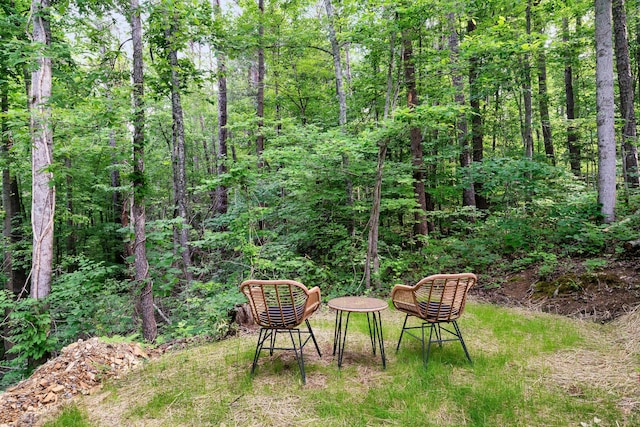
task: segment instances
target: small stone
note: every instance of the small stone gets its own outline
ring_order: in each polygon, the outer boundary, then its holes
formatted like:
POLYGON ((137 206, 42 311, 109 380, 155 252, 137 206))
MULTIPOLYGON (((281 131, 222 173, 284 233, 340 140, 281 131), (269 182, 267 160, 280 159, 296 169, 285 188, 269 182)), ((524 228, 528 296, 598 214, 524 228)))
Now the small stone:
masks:
POLYGON ((52 403, 57 401, 57 396, 55 393, 51 392, 50 393, 46 395, 42 401, 42 403, 46 404, 48 403, 52 403))

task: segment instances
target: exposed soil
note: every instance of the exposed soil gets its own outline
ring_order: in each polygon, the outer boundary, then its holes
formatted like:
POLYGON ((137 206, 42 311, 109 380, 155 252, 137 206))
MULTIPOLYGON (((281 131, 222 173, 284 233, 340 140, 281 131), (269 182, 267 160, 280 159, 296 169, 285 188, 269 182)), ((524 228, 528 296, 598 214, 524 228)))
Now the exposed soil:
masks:
POLYGON ((533 266, 519 273, 495 275, 500 278, 500 284, 489 284, 496 281, 490 276, 481 279, 481 285, 470 291, 477 299, 502 305, 526 307, 531 309, 573 317, 585 318, 598 322, 608 322, 631 311, 640 304, 640 259, 634 258, 621 261, 610 262, 607 266, 597 271, 589 271, 580 260, 565 261, 548 277, 541 277, 538 266, 533 266))

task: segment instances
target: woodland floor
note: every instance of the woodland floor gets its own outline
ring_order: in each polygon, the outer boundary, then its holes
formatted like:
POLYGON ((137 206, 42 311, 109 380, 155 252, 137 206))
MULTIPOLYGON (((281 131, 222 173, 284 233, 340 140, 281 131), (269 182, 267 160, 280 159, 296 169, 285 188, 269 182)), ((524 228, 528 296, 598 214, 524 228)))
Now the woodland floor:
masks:
POLYGON ((589 273, 580 260, 567 261, 551 276, 543 279, 539 277, 538 267, 532 267, 520 272, 500 276, 500 285, 473 288, 471 294, 478 300, 490 302, 502 305, 523 307, 546 312, 591 320, 604 323, 615 319, 631 311, 640 304, 640 258, 633 258, 625 260, 614 261, 601 270, 589 273))
MULTIPOLYGON (((481 276, 481 283, 496 283, 473 288, 472 295, 473 299, 509 306, 514 306, 585 319, 602 323, 614 320, 640 306, 640 257, 611 263, 605 268, 595 272, 588 271, 580 260, 563 262, 562 267, 544 280, 540 278, 538 267, 531 267, 518 273, 487 275, 481 276)), ((146 359, 156 357, 173 348, 183 348, 192 340, 180 340, 149 351, 130 343, 104 343, 94 339, 74 343, 62 350, 59 356, 37 369, 30 378, 0 394, 0 427, 11 426, 30 426, 39 425, 45 414, 55 410, 61 403, 75 395, 92 393, 104 379, 121 375, 146 359)))

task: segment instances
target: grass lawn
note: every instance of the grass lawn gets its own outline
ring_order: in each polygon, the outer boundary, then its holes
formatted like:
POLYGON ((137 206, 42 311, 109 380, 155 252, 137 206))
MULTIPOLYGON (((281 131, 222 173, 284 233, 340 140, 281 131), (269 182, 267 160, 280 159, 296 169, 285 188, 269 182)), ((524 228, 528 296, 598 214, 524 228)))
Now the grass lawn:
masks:
POLYGON ((299 425, 322 426, 370 426, 374 425, 433 426, 640 426, 640 351, 638 337, 640 313, 631 314, 611 324, 602 325, 551 315, 470 302, 459 323, 474 364, 469 364, 459 343, 452 342, 433 347, 428 368, 423 366, 419 341, 405 337, 397 355, 395 349, 404 316, 390 309, 382 313, 388 369, 383 370, 380 357, 372 354, 365 315, 352 314, 342 369, 337 369, 337 358, 332 356, 334 313, 325 306, 310 319, 323 354, 319 358, 312 343, 305 348, 306 385, 302 385, 299 371, 292 352, 263 353, 254 377, 249 374, 258 332, 165 355, 122 379, 111 382, 95 394, 76 400, 46 426, 278 426, 299 425))

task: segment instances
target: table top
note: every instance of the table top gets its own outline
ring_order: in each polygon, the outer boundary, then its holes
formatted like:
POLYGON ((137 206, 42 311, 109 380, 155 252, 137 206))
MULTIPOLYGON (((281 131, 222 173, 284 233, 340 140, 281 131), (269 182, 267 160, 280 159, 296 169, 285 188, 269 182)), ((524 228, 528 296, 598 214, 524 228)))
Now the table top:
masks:
POLYGON ((368 297, 352 296, 346 296, 332 299, 328 301, 327 305, 331 308, 337 310, 351 312, 377 312, 388 308, 388 303, 381 299, 368 297))

